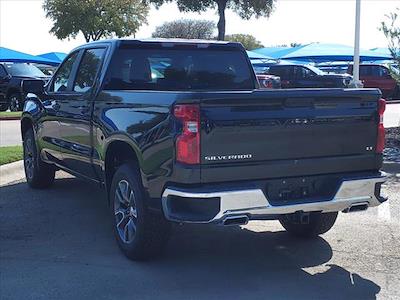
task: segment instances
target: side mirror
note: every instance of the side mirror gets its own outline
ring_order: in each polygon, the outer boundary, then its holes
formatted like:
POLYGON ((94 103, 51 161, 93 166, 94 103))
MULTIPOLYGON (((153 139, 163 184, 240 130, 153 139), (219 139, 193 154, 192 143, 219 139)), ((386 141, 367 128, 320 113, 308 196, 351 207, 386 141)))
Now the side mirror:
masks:
POLYGON ((21 84, 21 87, 24 94, 30 93, 37 94, 43 94, 44 90, 44 81, 37 79, 30 79, 28 80, 23 80, 21 84))

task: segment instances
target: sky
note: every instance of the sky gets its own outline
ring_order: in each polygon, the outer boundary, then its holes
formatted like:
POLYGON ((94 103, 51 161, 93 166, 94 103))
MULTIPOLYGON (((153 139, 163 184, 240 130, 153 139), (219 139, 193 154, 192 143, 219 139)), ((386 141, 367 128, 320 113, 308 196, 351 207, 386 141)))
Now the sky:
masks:
MULTIPOLYGON (((248 21, 240 19, 234 12, 228 10, 226 16, 227 20, 226 29, 226 34, 241 33, 252 34, 266 46, 275 46, 294 42, 304 44, 313 42, 336 43, 350 45, 354 44, 354 30, 355 0, 278 0, 274 11, 270 18, 252 19, 248 21)), ((36 55, 47 52, 67 52, 86 42, 81 34, 75 39, 61 41, 49 33, 53 22, 46 18, 42 6, 42 0, 0 0, 0 46, 36 55)), ((387 46, 387 42, 384 36, 378 29, 380 22, 385 19, 385 15, 400 7, 400 0, 362 0, 361 9, 361 48, 368 49, 387 46)), ((217 22, 218 17, 215 11, 211 10, 201 13, 180 13, 175 4, 164 4, 160 9, 151 8, 148 18, 148 24, 142 26, 136 34, 136 38, 143 38, 150 37, 156 26, 173 19, 189 18, 211 20, 217 22)))

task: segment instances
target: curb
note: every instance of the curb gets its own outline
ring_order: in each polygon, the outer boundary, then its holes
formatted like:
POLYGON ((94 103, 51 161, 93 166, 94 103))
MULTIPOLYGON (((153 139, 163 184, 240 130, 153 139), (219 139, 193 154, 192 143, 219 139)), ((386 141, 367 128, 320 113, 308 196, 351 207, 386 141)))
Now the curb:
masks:
POLYGON ((0 121, 6 121, 19 120, 22 118, 20 117, 0 117, 0 121))
POLYGON ((23 179, 25 175, 24 170, 23 164, 23 160, 19 160, 19 161, 14 162, 0 166, 0 186, 6 185, 12 182, 23 179))

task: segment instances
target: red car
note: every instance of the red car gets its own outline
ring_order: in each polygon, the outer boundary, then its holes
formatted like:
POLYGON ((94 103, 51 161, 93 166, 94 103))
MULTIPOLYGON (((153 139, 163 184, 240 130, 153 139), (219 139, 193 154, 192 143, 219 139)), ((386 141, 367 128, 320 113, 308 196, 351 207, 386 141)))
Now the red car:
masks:
MULTIPOLYGON (((365 88, 379 88, 383 94, 383 98, 391 98, 400 96, 399 93, 399 87, 396 81, 393 79, 387 66, 380 64, 361 64, 360 67, 360 79, 363 83, 365 88)), ((346 73, 353 74, 353 66, 350 64, 346 73)))

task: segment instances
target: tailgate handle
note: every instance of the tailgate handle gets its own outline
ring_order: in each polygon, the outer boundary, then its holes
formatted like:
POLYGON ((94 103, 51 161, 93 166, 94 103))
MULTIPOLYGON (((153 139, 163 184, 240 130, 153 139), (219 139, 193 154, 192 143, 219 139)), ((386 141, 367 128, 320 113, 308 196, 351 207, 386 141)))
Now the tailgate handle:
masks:
POLYGON ((206 120, 204 123, 204 130, 206 134, 207 132, 207 134, 211 132, 214 126, 212 122, 209 121, 211 120, 206 120))

